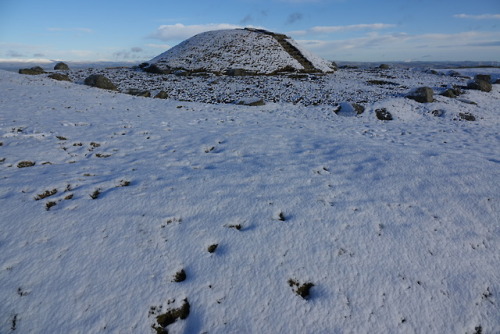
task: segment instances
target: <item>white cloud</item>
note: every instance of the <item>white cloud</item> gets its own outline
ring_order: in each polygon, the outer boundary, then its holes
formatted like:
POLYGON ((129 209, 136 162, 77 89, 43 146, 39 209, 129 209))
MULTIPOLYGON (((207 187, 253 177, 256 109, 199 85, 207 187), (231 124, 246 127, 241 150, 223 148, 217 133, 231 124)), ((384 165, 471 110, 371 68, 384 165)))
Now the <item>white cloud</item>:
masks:
POLYGON ((342 32, 346 32, 364 30, 378 30, 392 28, 397 26, 393 24, 375 23, 373 24, 362 24, 339 26, 317 26, 304 30, 291 31, 289 34, 294 35, 309 35, 326 34, 342 32))
POLYGON ((466 19, 486 20, 496 19, 500 19, 500 14, 487 14, 477 15, 461 14, 457 14, 452 17, 466 19))
POLYGON ((226 23, 218 24, 192 25, 186 25, 178 23, 173 25, 160 25, 154 33, 150 35, 150 37, 164 41, 170 41, 183 40, 193 36, 200 33, 213 30, 230 29, 241 28, 241 26, 230 24, 224 24, 226 23))

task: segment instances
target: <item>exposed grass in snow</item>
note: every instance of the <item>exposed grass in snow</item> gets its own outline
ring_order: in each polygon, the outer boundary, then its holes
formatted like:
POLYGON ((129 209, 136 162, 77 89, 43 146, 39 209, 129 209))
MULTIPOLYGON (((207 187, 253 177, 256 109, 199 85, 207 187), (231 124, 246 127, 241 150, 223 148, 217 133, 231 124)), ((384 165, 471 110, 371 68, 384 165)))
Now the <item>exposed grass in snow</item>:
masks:
MULTIPOLYGON (((367 98, 365 113, 350 118, 334 114, 332 105, 307 106, 273 102, 259 107, 184 102, 136 97, 38 77, 28 77, 0 71, 0 298, 0 333, 43 333, 74 332, 97 333, 269 333, 419 333, 496 333, 500 327, 500 181, 499 86, 495 84, 492 92, 468 91, 460 97, 476 102, 476 106, 440 96, 433 103, 422 104, 391 94, 370 97, 371 91, 357 91, 356 100, 367 98), (377 120, 375 110, 384 108, 394 116, 392 121, 377 120), (461 120, 459 113, 472 113, 476 121, 461 120), (182 268, 185 280, 174 282, 182 268)), ((402 70, 401 77, 387 80, 419 86, 421 75, 402 70)), ((356 77, 340 85, 361 88, 356 77)), ((435 76, 448 85, 458 79, 435 76)))

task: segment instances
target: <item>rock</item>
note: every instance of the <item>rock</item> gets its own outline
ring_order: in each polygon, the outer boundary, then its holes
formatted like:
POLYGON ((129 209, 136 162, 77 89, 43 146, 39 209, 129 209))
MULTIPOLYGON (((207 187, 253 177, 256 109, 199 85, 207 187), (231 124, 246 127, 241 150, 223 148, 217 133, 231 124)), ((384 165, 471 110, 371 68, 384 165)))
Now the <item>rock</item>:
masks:
POLYGON ((485 81, 490 83, 491 81, 491 75, 481 74, 477 74, 476 76, 475 74, 474 80, 477 81, 485 81))
POLYGON ((151 97, 151 93, 148 91, 147 90, 145 91, 137 89, 129 89, 129 92, 128 90, 127 94, 136 96, 145 97, 151 97))
POLYGON ((27 69, 21 69, 19 70, 19 74, 32 75, 38 75, 46 73, 41 67, 38 66, 27 69))
POLYGON ((433 96, 434 93, 432 89, 428 87, 420 87, 410 92, 406 97, 408 98, 416 101, 420 103, 429 103, 434 101, 433 96))
POLYGON ((117 87, 107 78, 103 75, 102 75, 95 74, 90 76, 85 79, 84 84, 93 87, 104 89, 117 91, 117 87))
POLYGON ((180 69, 182 70, 178 70, 174 71, 174 75, 179 76, 177 77, 182 77, 187 76, 191 73, 188 71, 184 70, 180 69))
POLYGON ((475 90, 479 90, 485 92, 490 92, 492 89, 492 85, 490 82, 483 80, 476 80, 469 83, 468 82, 467 88, 470 89, 475 90))
POLYGON ((162 90, 163 91, 161 91, 154 96, 154 98, 167 99, 168 97, 168 96, 167 92, 166 92, 162 90))
POLYGON ((460 119, 468 121, 475 121, 476 119, 474 115, 470 113, 466 112, 467 113, 459 113, 459 115, 460 119))
POLYGON ((356 112, 357 115, 361 115, 360 114, 364 113, 365 109, 366 108, 362 105, 357 103, 353 103, 352 106, 356 112))
POLYGON ((334 111, 335 113, 340 116, 349 117, 356 116, 364 112, 365 109, 364 106, 357 104, 353 104, 346 102, 342 102, 334 111))
POLYGON ((500 78, 498 79, 493 83, 496 84, 500 84, 500 78))
POLYGON ((263 99, 259 98, 243 98, 239 100, 234 103, 238 105, 253 106, 261 106, 265 105, 265 103, 263 99))
POLYGON ((387 64, 382 64, 377 68, 382 69, 386 70, 384 69, 390 69, 390 66, 387 64))
POLYGON ((379 120, 393 120, 393 118, 390 112, 387 111, 386 108, 380 108, 382 109, 377 109, 375 110, 376 116, 379 120))
POLYGON ((451 98, 455 98, 460 95, 462 94, 462 92, 459 87, 456 87, 445 90, 443 93, 442 93, 439 95, 451 98))
POLYGON ((158 66, 153 64, 153 65, 148 66, 143 68, 144 71, 148 73, 157 74, 169 74, 172 72, 169 70, 163 70, 158 67, 158 66))
POLYGON ((440 117, 444 116, 445 112, 444 110, 434 110, 431 112, 433 116, 438 117, 440 117))
POLYGON ((227 69, 224 74, 228 75, 229 76, 248 76, 256 74, 252 72, 244 69, 234 68, 236 69, 227 69))
POLYGON ((63 81, 67 81, 71 82, 72 80, 70 79, 68 75, 66 75, 58 73, 53 73, 48 76, 48 77, 54 79, 54 80, 63 81))
POLYGON ((69 70, 69 66, 65 63, 64 62, 60 62, 58 63, 54 66, 54 70, 68 71, 69 70))

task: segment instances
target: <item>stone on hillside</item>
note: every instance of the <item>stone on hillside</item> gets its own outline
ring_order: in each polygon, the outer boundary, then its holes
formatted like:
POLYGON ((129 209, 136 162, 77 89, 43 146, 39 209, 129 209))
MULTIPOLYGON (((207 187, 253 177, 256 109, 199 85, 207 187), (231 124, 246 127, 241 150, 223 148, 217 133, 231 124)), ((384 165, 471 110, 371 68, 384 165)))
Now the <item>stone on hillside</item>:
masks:
POLYGON ((475 121, 476 119, 474 115, 470 113, 466 112, 467 113, 459 113, 459 115, 460 119, 468 121, 475 121))
MULTIPOLYGON (((153 64, 145 67, 143 67, 143 70, 148 73, 157 74, 170 74, 171 72, 170 70, 164 69, 160 69, 157 65, 153 64)), ((145 64, 147 64, 146 62, 145 64)))
POLYGON ((365 108, 361 105, 356 103, 352 104, 347 102, 342 102, 334 111, 335 113, 340 116, 349 117, 356 116, 363 113, 365 108))
POLYGON ((434 93, 432 89, 428 87, 420 87, 410 92, 406 97, 410 99, 414 100, 420 103, 429 103, 434 101, 433 96, 434 93))
POLYGON ((58 63, 54 66, 54 70, 68 71, 69 70, 69 66, 65 63, 64 62, 60 62, 58 63))
POLYGON ((390 66, 387 64, 382 64, 377 68, 382 69, 390 69, 390 66))
POLYGON ((444 116, 445 112, 444 110, 440 109, 438 110, 434 110, 431 112, 433 116, 437 117, 441 117, 444 116))
POLYGON ((252 72, 244 69, 234 68, 236 69, 228 69, 223 73, 229 76, 248 76, 256 74, 252 72))
POLYGON ((150 97, 151 95, 151 93, 149 91, 145 90, 133 89, 129 89, 127 93, 130 95, 144 97, 150 97))
POLYGON ((107 78, 103 75, 95 74, 90 76, 85 79, 84 84, 89 86, 104 89, 117 91, 117 87, 107 78))
POLYGON ((48 76, 48 77, 54 79, 54 80, 63 81, 67 81, 71 82, 71 80, 68 75, 66 75, 58 73, 53 73, 48 76))
POLYGON ((462 92, 459 87, 457 87, 453 88, 447 89, 442 93, 439 95, 451 98, 455 98, 463 93, 462 92))
POLYGON ((21 69, 19 70, 19 74, 32 75, 38 75, 46 73, 43 69, 44 68, 38 67, 40 66, 36 66, 31 68, 21 69))
POLYGON ((476 75, 476 79, 468 84, 467 87, 468 89, 479 90, 485 92, 490 92, 492 89, 492 85, 489 81, 483 80, 477 77, 476 75))
POLYGON ((387 108, 380 108, 382 109, 377 109, 375 110, 376 116, 379 120, 385 120, 383 121, 389 120, 393 120, 392 114, 385 109, 387 108))
POLYGON ((491 82, 491 75, 483 74, 477 74, 476 76, 475 74, 474 80, 477 81, 482 81, 491 82))
POLYGON ((168 96, 167 92, 166 92, 162 90, 163 91, 161 91, 154 96, 154 98, 167 99, 168 97, 168 96))
POLYGON ((255 98, 242 98, 235 102, 235 104, 239 105, 252 106, 261 106, 265 105, 265 103, 263 99, 253 97, 255 98))

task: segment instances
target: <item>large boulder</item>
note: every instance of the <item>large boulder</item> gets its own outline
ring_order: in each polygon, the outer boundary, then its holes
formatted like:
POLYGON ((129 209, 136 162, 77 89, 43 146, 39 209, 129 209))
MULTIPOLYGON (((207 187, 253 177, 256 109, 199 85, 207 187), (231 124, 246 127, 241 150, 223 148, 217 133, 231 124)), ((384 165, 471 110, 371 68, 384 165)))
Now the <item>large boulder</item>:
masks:
POLYGON ((60 62, 58 63, 54 66, 54 70, 68 71, 69 70, 69 66, 65 63, 64 62, 60 62))
POLYGON ((32 75, 38 75, 46 73, 41 67, 37 66, 35 66, 35 67, 23 69, 19 69, 19 74, 32 75))
POLYGON ((479 74, 475 76, 474 81, 468 83, 467 88, 475 90, 479 90, 485 92, 489 92, 492 90, 491 77, 490 75, 479 74))
POLYGON ((93 87, 104 89, 117 91, 118 90, 116 86, 107 78, 103 75, 95 74, 90 76, 85 79, 84 84, 93 87))
POLYGON ((428 87, 419 87, 406 95, 407 98, 414 100, 420 103, 429 103, 434 101, 433 95, 434 93, 432 89, 428 87))

